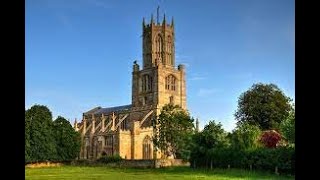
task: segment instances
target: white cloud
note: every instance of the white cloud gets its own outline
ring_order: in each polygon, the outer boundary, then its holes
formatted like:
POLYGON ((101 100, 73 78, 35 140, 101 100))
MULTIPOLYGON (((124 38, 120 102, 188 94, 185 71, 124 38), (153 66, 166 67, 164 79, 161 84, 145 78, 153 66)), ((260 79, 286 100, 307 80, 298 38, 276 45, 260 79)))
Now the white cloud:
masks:
POLYGON ((201 97, 206 97, 215 93, 216 93, 220 91, 217 89, 212 88, 210 89, 202 88, 198 91, 197 95, 201 97))
POLYGON ((191 77, 189 80, 195 81, 196 80, 202 80, 206 79, 206 77, 200 76, 193 76, 195 77, 191 77))

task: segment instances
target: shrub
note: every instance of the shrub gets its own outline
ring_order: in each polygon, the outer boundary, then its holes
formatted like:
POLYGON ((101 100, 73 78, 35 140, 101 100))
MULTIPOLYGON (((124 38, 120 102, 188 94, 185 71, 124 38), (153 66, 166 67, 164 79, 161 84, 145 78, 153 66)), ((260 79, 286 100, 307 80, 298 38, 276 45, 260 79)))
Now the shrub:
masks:
POLYGON ((278 146, 276 145, 280 142, 281 138, 281 134, 274 130, 266 130, 268 131, 264 131, 261 136, 260 141, 265 147, 270 148, 274 148, 278 146))
POLYGON ((193 165, 190 167, 193 167, 195 161, 196 167, 204 167, 209 168, 212 162, 213 167, 223 168, 227 168, 229 164, 233 168, 243 168, 248 169, 251 167, 256 170, 261 170, 273 172, 275 171, 275 167, 278 167, 278 172, 285 174, 294 174, 295 168, 295 151, 294 147, 279 147, 275 148, 261 148, 245 150, 237 150, 230 148, 218 149, 202 156, 194 156, 189 162, 193 165))
POLYGON ((120 155, 116 154, 115 155, 111 155, 111 156, 104 155, 97 160, 97 162, 108 164, 106 163, 114 163, 122 161, 122 157, 120 155))

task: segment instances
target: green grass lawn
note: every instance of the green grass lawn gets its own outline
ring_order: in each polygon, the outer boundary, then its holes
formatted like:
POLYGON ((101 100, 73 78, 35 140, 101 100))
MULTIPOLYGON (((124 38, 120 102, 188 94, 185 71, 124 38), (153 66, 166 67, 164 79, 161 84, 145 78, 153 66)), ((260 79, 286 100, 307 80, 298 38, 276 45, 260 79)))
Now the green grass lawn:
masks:
POLYGON ((251 180, 263 180, 268 179, 272 180, 281 179, 285 180, 294 179, 294 177, 282 176, 277 176, 272 174, 261 172, 252 172, 244 170, 233 169, 227 170, 227 169, 201 170, 194 170, 190 168, 186 167, 180 167, 157 169, 135 169, 113 168, 101 166, 99 167, 66 166, 65 166, 59 167, 37 168, 25 168, 25 177, 27 180, 36 179, 34 180, 41 179, 45 180, 54 179, 72 179, 76 180, 81 179, 81 180, 88 179, 118 180, 143 180, 147 179, 156 180, 165 180, 192 179, 200 179, 207 180, 205 179, 228 180, 238 180, 242 179, 251 180))

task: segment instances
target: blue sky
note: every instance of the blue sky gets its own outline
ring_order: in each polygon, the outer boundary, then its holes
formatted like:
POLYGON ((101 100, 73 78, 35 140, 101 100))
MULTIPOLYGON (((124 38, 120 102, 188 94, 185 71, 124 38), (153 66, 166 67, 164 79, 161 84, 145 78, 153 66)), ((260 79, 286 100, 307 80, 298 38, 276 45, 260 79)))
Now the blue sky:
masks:
POLYGON ((25 56, 26 68, 25 104, 26 110, 36 103, 48 106, 52 112, 55 119, 59 114, 73 122, 74 118, 81 119, 82 113, 96 106, 104 107, 131 104, 131 74, 133 61, 137 60, 142 65, 142 44, 141 37, 143 16, 149 23, 152 12, 155 18, 157 5, 160 4, 160 14, 166 13, 167 20, 174 16, 176 41, 176 65, 182 63, 186 65, 187 91, 187 106, 192 116, 199 119, 201 128, 210 120, 220 121, 228 132, 235 127, 234 113, 236 110, 238 97, 255 83, 274 83, 288 96, 295 100, 295 9, 293 0, 184 0, 125 0, 30 0, 26 2, 25 27, 25 56))

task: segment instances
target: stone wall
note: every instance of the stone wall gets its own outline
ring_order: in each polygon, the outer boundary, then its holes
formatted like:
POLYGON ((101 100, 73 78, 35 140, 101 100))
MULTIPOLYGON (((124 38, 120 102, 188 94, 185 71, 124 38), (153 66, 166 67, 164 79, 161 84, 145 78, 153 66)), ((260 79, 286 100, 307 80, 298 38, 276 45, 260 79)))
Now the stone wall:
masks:
POLYGON ((185 162, 181 159, 157 159, 159 160, 155 160, 155 168, 165 167, 176 166, 190 166, 190 163, 189 162, 185 162))
POLYGON ((119 135, 119 151, 120 149, 119 154, 120 156, 125 159, 131 159, 131 132, 129 131, 124 131, 120 130, 119 135))
POLYGON ((190 166, 190 163, 188 162, 184 162, 180 159, 160 159, 156 160, 124 160, 119 163, 108 164, 111 166, 118 167, 122 167, 139 168, 159 168, 163 167, 182 166, 190 166))

